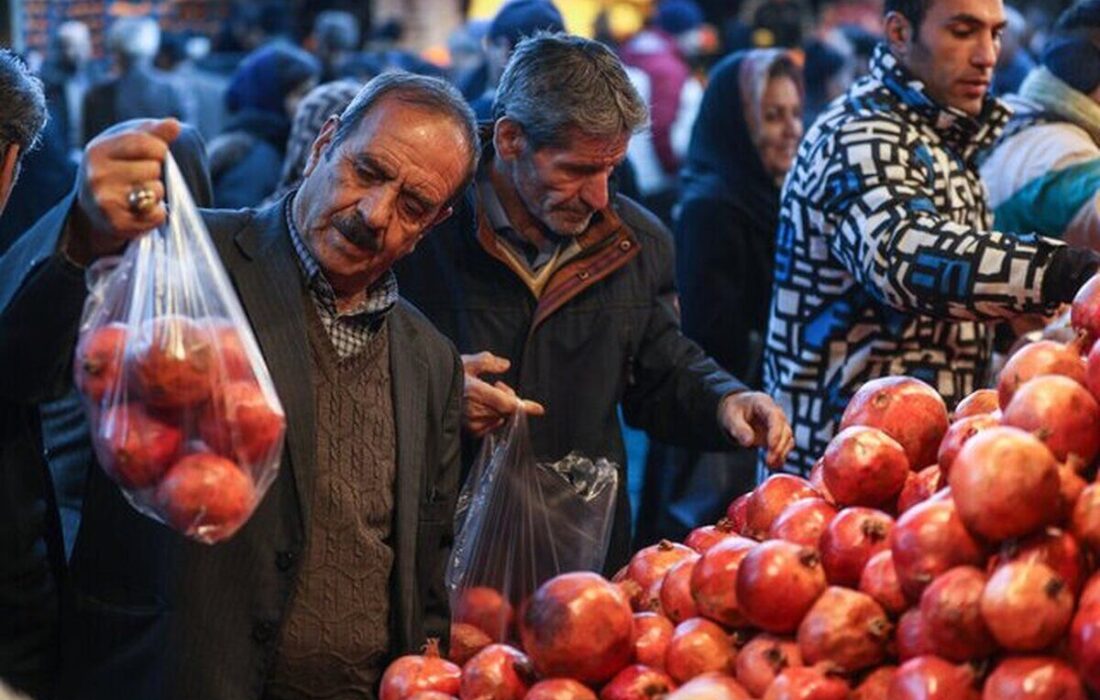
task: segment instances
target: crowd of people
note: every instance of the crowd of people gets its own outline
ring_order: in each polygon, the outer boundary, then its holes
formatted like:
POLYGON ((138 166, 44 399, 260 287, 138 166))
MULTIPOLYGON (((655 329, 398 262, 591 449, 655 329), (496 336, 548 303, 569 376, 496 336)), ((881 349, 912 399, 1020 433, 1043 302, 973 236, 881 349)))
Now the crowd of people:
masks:
POLYGON ((928 381, 950 404, 989 382, 996 355, 1026 330, 1045 324, 1100 266, 1100 0, 1079 0, 1041 33, 999 0, 886 0, 884 8, 851 1, 822 6, 816 27, 797 1, 765 0, 720 21, 690 0, 659 0, 645 23, 625 37, 603 20, 588 38, 568 33, 562 14, 549 0, 510 0, 486 26, 457 29, 450 69, 391 46, 368 49, 354 15, 322 11, 303 41, 250 35, 236 61, 204 56, 200 37, 163 37, 151 18, 119 18, 107 31, 110 71, 92 59, 88 27, 66 22, 37 75, 13 52, 0 52, 0 347, 3 429, 0 539, 0 679, 33 698, 371 698, 388 660, 450 633, 445 571, 458 489, 481 441, 517 411, 529 413, 537 458, 555 461, 573 450, 626 467, 623 421, 650 438, 641 522, 632 524, 626 478, 622 478, 605 570, 616 571, 636 546, 704 522, 774 469, 806 474, 833 434, 847 400, 867 380, 901 373, 928 381), (226 544, 200 545, 136 512, 97 463, 71 371, 89 269, 166 221, 162 167, 168 152, 178 161, 252 327, 288 418, 280 474, 248 523, 226 544), (479 55, 460 62, 458 48, 479 35, 479 55))

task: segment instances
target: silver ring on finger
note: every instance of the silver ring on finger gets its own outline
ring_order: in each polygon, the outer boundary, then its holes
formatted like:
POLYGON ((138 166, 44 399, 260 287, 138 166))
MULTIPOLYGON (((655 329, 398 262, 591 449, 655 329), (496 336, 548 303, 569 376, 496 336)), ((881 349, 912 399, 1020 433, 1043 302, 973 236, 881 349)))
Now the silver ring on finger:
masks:
POLYGON ((128 194, 127 199, 128 207, 131 213, 138 217, 143 217, 150 213, 157 205, 157 197, 152 188, 141 184, 136 184, 128 194))

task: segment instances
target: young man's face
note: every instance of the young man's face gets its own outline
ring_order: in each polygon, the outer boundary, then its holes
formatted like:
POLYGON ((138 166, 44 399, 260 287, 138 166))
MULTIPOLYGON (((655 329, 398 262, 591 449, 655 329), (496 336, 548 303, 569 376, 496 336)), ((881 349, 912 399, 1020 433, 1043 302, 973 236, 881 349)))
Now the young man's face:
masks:
POLYGON ((925 85, 930 96, 941 104, 957 108, 973 116, 981 112, 984 98, 989 88, 997 58, 1006 21, 1002 0, 931 0, 920 28, 910 28, 905 41, 892 31, 891 22, 906 21, 888 18, 888 33, 894 53, 925 85))

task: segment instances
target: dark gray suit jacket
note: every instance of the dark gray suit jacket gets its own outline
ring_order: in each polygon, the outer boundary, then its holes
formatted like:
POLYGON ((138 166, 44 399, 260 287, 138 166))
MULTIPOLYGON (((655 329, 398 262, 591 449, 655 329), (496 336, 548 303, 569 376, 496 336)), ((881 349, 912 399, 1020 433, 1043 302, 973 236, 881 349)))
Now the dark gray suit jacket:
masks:
MULTIPOLYGON (((89 475, 81 525, 70 563, 70 593, 62 621, 63 657, 62 697, 237 700, 261 697, 305 540, 314 483, 314 417, 301 276, 290 244, 281 203, 260 211, 204 212, 204 217, 255 332, 289 420, 280 473, 249 522, 230 540, 212 547, 192 542, 134 511, 96 465, 89 475)), ((409 304, 400 302, 388 318, 397 438, 397 479, 394 516, 391 631, 394 655, 417 648, 427 636, 447 637, 449 621, 443 574, 452 539, 452 518, 459 477, 461 365, 453 346, 409 304)), ((0 358, 11 391, 30 391, 39 383, 69 374, 83 294, 81 278, 55 253, 71 197, 53 210, 0 263, 0 311, 10 332, 0 337, 0 358)))

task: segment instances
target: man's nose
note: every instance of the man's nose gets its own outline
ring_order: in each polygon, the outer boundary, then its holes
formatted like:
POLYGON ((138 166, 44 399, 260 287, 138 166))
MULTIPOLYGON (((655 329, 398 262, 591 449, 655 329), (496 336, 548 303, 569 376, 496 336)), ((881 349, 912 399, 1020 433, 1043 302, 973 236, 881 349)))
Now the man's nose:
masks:
POLYGON ((374 231, 385 231, 388 227, 395 211, 397 193, 390 188, 385 186, 372 188, 365 196, 361 197, 357 206, 357 210, 364 224, 374 231))
POLYGON ((601 210, 607 208, 609 201, 609 187, 610 169, 591 176, 587 179, 582 188, 581 193, 582 200, 594 210, 601 210))
POLYGON ((992 69, 995 65, 999 51, 1000 43, 993 35, 981 33, 974 51, 972 58, 973 66, 992 69))

